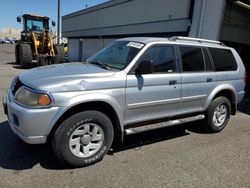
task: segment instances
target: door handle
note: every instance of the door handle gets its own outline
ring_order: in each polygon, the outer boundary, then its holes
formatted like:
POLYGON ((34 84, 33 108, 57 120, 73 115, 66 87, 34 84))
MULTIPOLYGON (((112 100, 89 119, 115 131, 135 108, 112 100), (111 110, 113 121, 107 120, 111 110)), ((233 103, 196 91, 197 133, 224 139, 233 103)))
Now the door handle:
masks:
POLYGON ((212 82, 214 80, 211 78, 207 78, 207 82, 212 82))
POLYGON ((175 85, 177 82, 177 80, 170 80, 169 83, 169 85, 175 85))

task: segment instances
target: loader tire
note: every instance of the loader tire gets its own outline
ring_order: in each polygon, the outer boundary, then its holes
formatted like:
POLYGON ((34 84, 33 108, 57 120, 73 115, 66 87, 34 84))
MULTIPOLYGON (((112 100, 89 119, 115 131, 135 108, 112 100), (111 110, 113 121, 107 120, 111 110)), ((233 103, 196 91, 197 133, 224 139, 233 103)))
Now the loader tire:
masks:
POLYGON ((54 46, 55 54, 55 64, 59 64, 64 63, 66 62, 64 50, 62 46, 54 46))
POLYGON ((32 52, 31 45, 27 44, 20 44, 19 51, 19 58, 20 64, 22 68, 28 68, 32 67, 32 52))
POLYGON ((18 43, 15 47, 15 54, 16 64, 20 64, 19 55, 19 50, 20 46, 18 43))

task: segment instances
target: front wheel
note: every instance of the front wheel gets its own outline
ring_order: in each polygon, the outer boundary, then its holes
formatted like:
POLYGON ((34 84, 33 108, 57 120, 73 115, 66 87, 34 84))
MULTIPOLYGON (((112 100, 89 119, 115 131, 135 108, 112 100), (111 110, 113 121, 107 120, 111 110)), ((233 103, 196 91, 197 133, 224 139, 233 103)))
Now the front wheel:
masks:
POLYGON ((112 124, 110 120, 106 115, 101 112, 97 111, 85 111, 73 115, 63 122, 56 131, 52 139, 52 144, 55 154, 60 161, 64 164, 68 166, 78 167, 87 166, 95 163, 101 160, 110 148, 113 140, 114 134, 113 128, 112 124))
POLYGON ((229 100, 225 97, 219 97, 215 99, 214 99, 209 106, 206 113, 205 128, 207 131, 212 132, 214 133, 219 132, 225 128, 229 120, 231 112, 231 104, 229 100))

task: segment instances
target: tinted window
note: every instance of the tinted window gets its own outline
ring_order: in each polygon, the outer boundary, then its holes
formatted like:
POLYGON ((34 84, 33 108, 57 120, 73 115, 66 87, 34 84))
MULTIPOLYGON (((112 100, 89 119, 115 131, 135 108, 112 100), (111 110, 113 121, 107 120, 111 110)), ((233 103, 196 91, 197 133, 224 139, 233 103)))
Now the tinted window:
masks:
POLYGON ((210 52, 214 62, 216 71, 232 71, 237 69, 237 64, 235 59, 231 51, 231 50, 220 49, 214 48, 209 48, 210 52))
POLYGON ((180 49, 182 59, 182 63, 183 71, 185 72, 200 71, 204 71, 204 65, 203 56, 201 48, 189 47, 187 47, 181 46, 180 49))
POLYGON ((142 59, 148 59, 153 61, 153 72, 169 72, 167 73, 175 72, 176 70, 175 57, 174 52, 174 48, 170 46, 154 46, 147 50, 142 57, 142 59))

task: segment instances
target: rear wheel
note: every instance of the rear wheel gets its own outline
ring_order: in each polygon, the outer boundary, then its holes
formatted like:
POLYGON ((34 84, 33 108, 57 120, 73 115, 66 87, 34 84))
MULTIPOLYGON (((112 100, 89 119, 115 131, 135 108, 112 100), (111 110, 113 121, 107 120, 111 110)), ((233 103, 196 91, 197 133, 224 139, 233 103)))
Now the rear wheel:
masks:
POLYGON ((65 63, 66 61, 63 47, 61 46, 57 46, 59 45, 55 46, 54 45, 55 55, 55 63, 58 64, 65 63))
POLYGON ((21 67, 26 68, 30 68, 32 65, 32 52, 31 45, 29 44, 20 44, 19 51, 19 59, 21 67))
POLYGON ((104 114, 98 111, 85 111, 73 115, 63 122, 55 132, 52 138, 52 144, 55 154, 60 161, 64 164, 68 166, 78 167, 87 166, 95 163, 101 160, 108 151, 111 146, 113 140, 114 134, 113 127, 111 122, 109 118, 104 114))
POLYGON ((225 128, 229 120, 231 112, 231 104, 229 100, 225 97, 218 97, 212 101, 207 110, 206 118, 205 129, 210 132, 215 132, 213 133, 219 132, 225 128))

